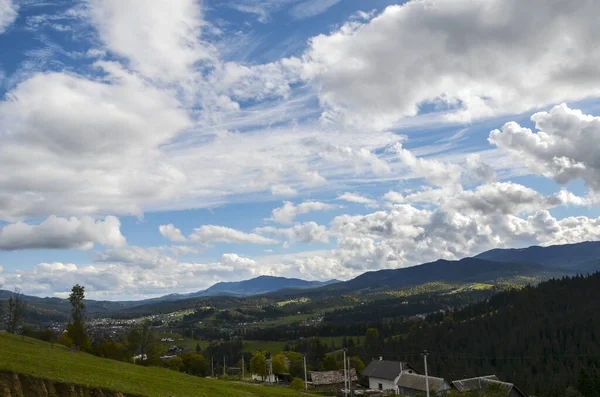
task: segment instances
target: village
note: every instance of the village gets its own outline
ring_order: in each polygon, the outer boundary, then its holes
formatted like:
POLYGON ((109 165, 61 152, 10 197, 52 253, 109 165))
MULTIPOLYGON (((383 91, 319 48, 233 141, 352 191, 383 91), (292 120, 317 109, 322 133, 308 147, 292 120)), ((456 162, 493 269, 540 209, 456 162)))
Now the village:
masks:
MULTIPOLYGON (((321 394, 349 397, 354 396, 362 396, 379 397, 396 395, 407 397, 451 396, 527 397, 515 384, 503 381, 493 374, 463 379, 449 380, 427 374, 419 374, 408 362, 385 360, 381 357, 373 360, 358 374, 355 368, 350 368, 350 360, 345 361, 344 369, 329 371, 305 371, 304 389, 310 391, 317 391, 321 394)), ((286 386, 293 380, 289 373, 273 374, 273 359, 266 359, 267 375, 250 374, 252 381, 275 386, 286 386)), ((227 368, 227 375, 232 376, 241 376, 245 380, 243 368, 227 368)), ((285 365, 288 369, 291 364, 289 359, 285 358, 285 365)))

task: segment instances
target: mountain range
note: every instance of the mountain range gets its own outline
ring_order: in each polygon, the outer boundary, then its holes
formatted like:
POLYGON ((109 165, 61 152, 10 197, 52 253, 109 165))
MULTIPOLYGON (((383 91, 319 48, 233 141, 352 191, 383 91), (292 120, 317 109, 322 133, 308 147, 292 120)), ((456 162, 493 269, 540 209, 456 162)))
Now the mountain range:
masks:
MULTIPOLYGON (((280 298, 307 296, 314 298, 347 294, 358 294, 404 288, 437 281, 450 282, 494 283, 500 280, 512 280, 519 278, 541 280, 566 275, 592 273, 600 270, 600 242, 585 242, 576 244, 557 245, 546 247, 535 246, 521 249, 492 249, 476 256, 455 261, 441 260, 405 268, 370 271, 348 281, 330 280, 325 282, 309 281, 292 278, 264 276, 237 282, 220 282, 205 290, 187 294, 172 294, 157 298, 139 301, 115 302, 86 300, 89 312, 97 314, 117 311, 135 307, 181 301, 186 302, 206 298, 231 297, 235 298, 262 295, 280 298)), ((42 298, 25 296, 25 301, 37 308, 68 314, 69 305, 67 300, 56 298, 42 298)), ((10 292, 0 290, 0 300, 8 299, 10 292)))

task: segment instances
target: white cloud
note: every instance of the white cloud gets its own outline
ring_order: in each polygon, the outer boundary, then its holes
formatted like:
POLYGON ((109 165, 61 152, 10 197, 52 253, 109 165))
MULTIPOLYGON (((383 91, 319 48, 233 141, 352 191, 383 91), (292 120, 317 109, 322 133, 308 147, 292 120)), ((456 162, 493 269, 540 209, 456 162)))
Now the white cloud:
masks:
POLYGON ((337 197, 336 200, 340 200, 358 204, 364 204, 369 207, 377 207, 377 200, 371 199, 362 195, 355 193, 345 192, 337 197))
POLYGON ((405 201, 405 197, 400 193, 395 191, 388 191, 383 197, 384 200, 394 203, 401 203, 405 201))
POLYGON ((126 244, 125 238, 120 231, 120 222, 116 217, 108 216, 103 220, 96 220, 87 216, 79 218, 74 217, 66 218, 52 216, 38 225, 32 225, 21 222, 7 225, 0 228, 0 250, 47 249, 92 249, 95 243, 107 246, 121 246, 126 244))
POLYGON ((306 201, 296 205, 291 202, 286 201, 282 207, 277 208, 272 211, 272 217, 267 219, 282 224, 291 224, 297 216, 301 214, 306 214, 311 212, 332 210, 333 209, 338 208, 338 206, 317 201, 306 201))
POLYGON ((600 74, 596 66, 600 60, 600 51, 595 40, 599 32, 595 16, 600 12, 600 3, 569 0, 549 7, 544 0, 529 1, 525 4, 518 0, 435 0, 430 2, 414 1, 388 7, 376 17, 364 23, 352 21, 330 34, 313 37, 304 56, 305 76, 318 87, 320 101, 334 113, 341 113, 346 123, 382 128, 390 127, 400 118, 417 115, 422 108, 429 108, 447 115, 449 119, 462 121, 501 114, 519 113, 565 100, 577 100, 599 95, 600 74))
POLYGON ((423 178, 433 184, 440 186, 459 183, 462 170, 459 165, 445 163, 438 160, 417 157, 410 151, 402 147, 402 143, 396 143, 392 148, 400 160, 401 164, 409 168, 416 178, 423 178))
POLYGON ((165 237, 172 241, 180 242, 184 242, 187 241, 186 237, 182 234, 181 230, 177 228, 172 224, 169 224, 165 225, 160 225, 159 228, 159 232, 165 237))
POLYGON ((293 17, 297 19, 303 19, 312 17, 321 14, 325 12, 330 8, 340 2, 342 0, 306 0, 301 3, 293 7, 290 12, 293 17))
POLYGON ((265 227, 256 228, 254 232, 265 234, 274 234, 283 237, 292 243, 299 242, 308 243, 312 243, 316 242, 325 243, 329 242, 329 234, 325 226, 319 225, 315 222, 305 222, 307 223, 302 223, 289 228, 277 228, 269 226, 265 227))
POLYGON ((600 190, 600 166, 598 152, 598 148, 600 144, 600 118, 584 114, 579 110, 570 109, 567 105, 563 104, 553 108, 550 112, 541 112, 534 114, 531 118, 538 132, 534 132, 527 128, 522 127, 515 122, 506 123, 501 130, 495 130, 490 133, 489 141, 502 150, 511 154, 515 161, 524 163, 531 171, 552 178, 559 183, 564 184, 573 180, 581 179, 590 187, 595 190, 600 190))
POLYGON ((11 0, 0 0, 0 34, 6 31, 11 24, 15 21, 18 15, 18 6, 11 0))
POLYGON ((482 161, 481 156, 477 153, 471 153, 466 156, 465 164, 467 177, 471 182, 483 181, 487 183, 494 182, 496 179, 496 172, 494 168, 482 161))
POLYGON ((187 115, 178 108, 179 104, 165 91, 148 86, 143 80, 122 70, 117 64, 102 62, 95 64, 108 74, 106 81, 94 81, 66 73, 39 73, 28 78, 7 94, 7 100, 0 102, 0 134, 2 141, 0 148, 0 219, 15 220, 31 217, 38 218, 54 214, 64 215, 110 213, 140 214, 144 205, 150 202, 157 203, 174 198, 185 186, 186 177, 164 157, 157 148, 191 125, 187 115))
POLYGON ((288 185, 282 184, 278 184, 280 185, 275 185, 271 186, 271 192, 273 195, 280 196, 293 196, 297 194, 297 191, 288 185))
POLYGON ((88 0, 91 20, 98 30, 101 38, 111 51, 130 60, 132 67, 147 76, 155 79, 167 81, 183 81, 193 75, 195 64, 200 61, 211 61, 215 56, 213 48, 201 40, 201 29, 204 24, 202 12, 198 0, 176 0, 167 2, 160 0, 136 0, 124 2, 120 0, 88 0))
POLYGON ((243 244, 247 243, 252 244, 262 244, 266 245, 273 244, 278 244, 277 240, 266 238, 257 234, 251 233, 245 233, 241 231, 227 227, 212 225, 205 225, 195 229, 189 237, 190 240, 200 244, 209 244, 214 242, 243 244))
POLYGON ((157 247, 151 247, 147 248, 136 246, 126 246, 105 251, 101 253, 97 259, 98 262, 103 262, 117 264, 123 264, 129 266, 136 266, 149 269, 161 267, 176 268, 179 262, 174 258, 163 253, 163 250, 157 247))
POLYGON ((31 270, 20 270, 16 272, 5 274, 6 287, 18 287, 30 294, 45 296, 62 296, 70 291, 73 284, 78 283, 86 286, 86 296, 91 299, 128 300, 159 296, 176 291, 194 292, 221 281, 234 281, 251 278, 260 275, 274 275, 281 274, 286 270, 286 266, 275 264, 264 265, 252 259, 233 254, 223 254, 217 261, 202 263, 178 263, 150 258, 159 251, 149 251, 145 253, 118 256, 113 254, 106 256, 112 262, 89 265, 79 265, 68 263, 40 263, 31 270))

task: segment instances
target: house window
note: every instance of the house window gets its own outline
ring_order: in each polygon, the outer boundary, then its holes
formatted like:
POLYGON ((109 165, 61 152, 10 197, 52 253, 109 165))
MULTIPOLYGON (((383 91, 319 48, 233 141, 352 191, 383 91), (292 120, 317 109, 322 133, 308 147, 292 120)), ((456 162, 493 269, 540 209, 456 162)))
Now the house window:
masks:
POLYGON ((381 383, 378 384, 378 389, 381 390, 383 390, 383 384, 381 383))

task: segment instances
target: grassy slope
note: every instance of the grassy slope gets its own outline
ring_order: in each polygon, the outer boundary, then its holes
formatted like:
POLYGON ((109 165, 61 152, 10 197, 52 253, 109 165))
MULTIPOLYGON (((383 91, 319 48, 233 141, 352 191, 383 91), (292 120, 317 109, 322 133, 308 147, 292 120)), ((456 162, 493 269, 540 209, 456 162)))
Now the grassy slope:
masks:
POLYGON ((151 397, 175 396, 179 397, 192 396, 196 397, 227 396, 264 397, 275 396, 298 396, 303 394, 287 389, 245 384, 195 377, 160 368, 149 368, 97 357, 83 353, 72 353, 56 345, 52 349, 51 345, 37 340, 0 333, 0 371, 9 371, 45 379, 111 390, 129 394, 151 397))

